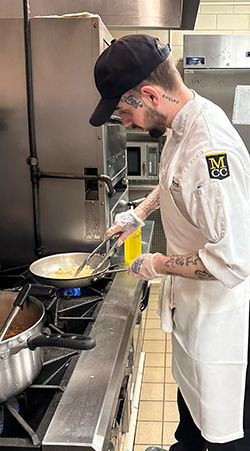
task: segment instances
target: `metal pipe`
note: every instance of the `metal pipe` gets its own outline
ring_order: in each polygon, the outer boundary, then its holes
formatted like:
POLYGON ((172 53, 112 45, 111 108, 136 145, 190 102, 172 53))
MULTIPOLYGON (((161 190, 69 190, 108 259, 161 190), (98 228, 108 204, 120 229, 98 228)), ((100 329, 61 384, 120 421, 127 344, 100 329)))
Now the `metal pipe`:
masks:
POLYGON ((23 0, 24 26, 24 36, 25 54, 26 76, 27 103, 28 125, 30 155, 30 157, 26 160, 30 167, 30 172, 32 187, 33 213, 35 246, 35 252, 37 256, 42 256, 44 252, 42 247, 41 228, 40 216, 39 199, 39 179, 38 175, 39 171, 37 153, 35 128, 34 111, 33 83, 32 72, 31 49, 30 21, 29 20, 29 0, 23 0))
POLYGON ((42 178, 66 179, 74 180, 95 181, 102 181, 107 184, 109 191, 110 196, 112 196, 115 194, 115 190, 112 184, 112 180, 109 176, 105 175, 91 175, 77 174, 57 173, 39 171, 39 177, 42 178))

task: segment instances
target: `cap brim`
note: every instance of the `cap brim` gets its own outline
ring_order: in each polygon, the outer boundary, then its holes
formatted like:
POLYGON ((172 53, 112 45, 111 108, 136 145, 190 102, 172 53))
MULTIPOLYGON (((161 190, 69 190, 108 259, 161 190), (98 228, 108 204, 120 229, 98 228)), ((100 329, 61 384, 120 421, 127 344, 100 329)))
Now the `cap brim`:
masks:
POLYGON ((89 120, 90 124, 94 126, 100 126, 104 124, 110 117, 113 113, 119 103, 120 97, 112 98, 106 99, 102 98, 98 104, 89 120))

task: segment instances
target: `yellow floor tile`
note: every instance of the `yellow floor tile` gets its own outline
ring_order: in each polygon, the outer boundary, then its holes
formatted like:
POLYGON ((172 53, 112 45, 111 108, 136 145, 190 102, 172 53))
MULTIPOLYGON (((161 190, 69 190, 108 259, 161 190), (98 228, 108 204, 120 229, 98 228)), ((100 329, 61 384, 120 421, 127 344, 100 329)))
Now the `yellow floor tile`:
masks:
POLYGON ((166 358, 165 363, 166 367, 171 367, 172 365, 172 354, 170 353, 166 353, 166 357, 165 355, 166 358))
POLYGON ((173 377, 172 372, 170 367, 166 367, 165 372, 165 382, 168 383, 176 383, 173 377))
POLYGON ((142 383, 141 389, 140 402, 144 400, 157 400, 162 401, 164 396, 164 384, 162 383, 142 383))
POLYGON ((139 407, 138 417, 138 421, 158 421, 162 422, 163 416, 163 403, 159 401, 141 401, 139 407))
POLYGON ((164 421, 167 422, 171 421, 176 422, 180 421, 179 420, 179 414, 177 405, 176 401, 166 401, 164 404, 164 421))
POLYGON ((165 386, 165 400, 170 401, 177 401, 177 391, 178 387, 177 384, 173 383, 166 383, 165 386))
POLYGON ((145 357, 145 361, 144 363, 145 367, 164 367, 165 363, 165 353, 146 353, 145 357))
POLYGON ((148 329, 148 327, 146 327, 144 338, 145 340, 149 339, 150 340, 165 340, 165 336, 166 336, 165 332, 160 329, 148 329))
POLYGON ((137 425, 135 439, 135 444, 141 444, 154 445, 157 443, 161 443, 162 424, 160 421, 156 422, 137 421, 137 425))
POLYGON ((145 367, 144 369, 142 381, 145 382, 159 382, 163 383, 164 381, 164 368, 158 367, 145 367))
POLYGON ((142 350, 145 354, 141 391, 136 432, 133 451, 145 451, 147 447, 152 445, 167 449, 175 442, 174 433, 178 425, 179 415, 177 405, 177 385, 172 375, 171 367, 172 363, 172 348, 171 333, 166 333, 161 330, 160 325, 160 319, 157 313, 158 303, 159 279, 157 284, 151 284, 151 290, 148 307, 143 314, 143 333, 142 350))
POLYGON ((150 299, 155 298, 159 299, 158 298, 159 294, 159 289, 156 287, 151 287, 150 290, 150 299))
POLYGON ((172 353, 172 342, 169 340, 167 340, 167 353, 172 353))
POLYGON ((154 300, 158 299, 159 294, 159 290, 153 288, 151 289, 150 287, 150 300, 152 301, 153 298, 154 300))
POLYGON ((159 290, 159 284, 151 283, 150 290, 150 296, 151 294, 152 293, 157 292, 158 294, 159 290))
POLYGON ((160 325, 160 318, 158 319, 153 319, 147 318, 146 321, 146 328, 149 329, 157 329, 161 330, 160 325))
POLYGON ((150 299, 148 305, 148 310, 153 310, 157 311, 158 307, 158 301, 159 300, 155 299, 156 300, 150 299))
POLYGON ((163 443, 168 445, 172 444, 176 442, 176 440, 174 436, 175 431, 178 425, 178 422, 164 422, 163 431, 163 443))
POLYGON ((147 352, 151 353, 156 352, 165 352, 165 341, 159 340, 145 340, 143 343, 142 350, 143 352, 147 352))
POLYGON ((157 312, 157 309, 152 309, 154 310, 148 310, 148 313, 147 318, 150 319, 158 319, 160 318, 157 312))

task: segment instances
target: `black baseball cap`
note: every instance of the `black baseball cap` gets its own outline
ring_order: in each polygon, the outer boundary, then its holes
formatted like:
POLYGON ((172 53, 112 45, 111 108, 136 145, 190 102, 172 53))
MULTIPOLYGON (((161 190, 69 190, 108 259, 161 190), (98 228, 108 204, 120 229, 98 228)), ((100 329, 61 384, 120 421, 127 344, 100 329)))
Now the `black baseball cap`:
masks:
POLYGON ((94 69, 94 74, 96 86, 102 97, 94 111, 90 119, 90 124, 94 126, 99 126, 104 124, 110 117, 116 108, 123 94, 134 87, 147 77, 155 68, 169 56, 171 50, 169 44, 162 45, 158 39, 149 35, 143 34, 127 35, 117 40, 112 40, 110 45, 99 57, 96 62, 94 69))

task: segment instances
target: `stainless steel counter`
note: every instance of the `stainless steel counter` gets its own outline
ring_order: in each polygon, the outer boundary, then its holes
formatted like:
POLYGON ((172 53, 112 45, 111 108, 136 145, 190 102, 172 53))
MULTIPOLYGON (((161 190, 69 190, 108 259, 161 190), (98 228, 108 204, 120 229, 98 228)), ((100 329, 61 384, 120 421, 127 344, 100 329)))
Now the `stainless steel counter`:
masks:
MULTIPOLYGON (((91 332, 91 336, 96 340, 96 347, 90 351, 82 352, 72 375, 43 441, 42 449, 48 451, 62 450, 67 451, 74 451, 77 447, 82 450, 106 450, 109 436, 111 429, 127 358, 131 341, 131 337, 139 308, 140 295, 143 282, 130 276, 126 273, 117 273, 91 332)), ((146 225, 142 229, 142 252, 149 252, 153 231, 153 221, 146 221, 146 225)), ((126 266, 123 262, 123 257, 118 255, 121 267, 126 266)))

